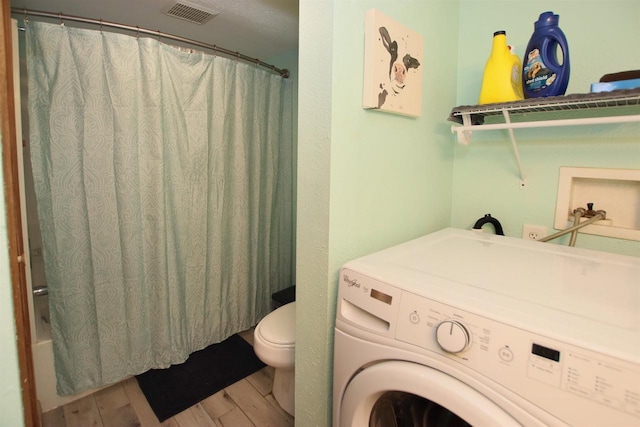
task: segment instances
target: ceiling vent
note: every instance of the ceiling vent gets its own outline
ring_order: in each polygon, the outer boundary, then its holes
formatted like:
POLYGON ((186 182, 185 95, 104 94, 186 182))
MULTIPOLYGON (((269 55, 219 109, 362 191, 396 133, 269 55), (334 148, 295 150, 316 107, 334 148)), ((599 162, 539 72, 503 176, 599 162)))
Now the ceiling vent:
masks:
POLYGON ((181 1, 169 5, 169 6, 162 11, 167 15, 198 24, 204 24, 220 13, 209 9, 208 10, 199 5, 195 5, 185 1, 181 1))

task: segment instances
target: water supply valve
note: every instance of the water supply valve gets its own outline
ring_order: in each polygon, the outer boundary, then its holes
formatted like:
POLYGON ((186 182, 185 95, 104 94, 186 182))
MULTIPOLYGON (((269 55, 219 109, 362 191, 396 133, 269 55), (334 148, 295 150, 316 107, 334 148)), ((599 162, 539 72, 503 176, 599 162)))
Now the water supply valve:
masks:
POLYGON ((607 219, 606 218, 606 211, 602 210, 596 210, 598 211, 593 210, 593 207, 594 203, 587 203, 587 207, 586 211, 585 209, 581 207, 574 210, 573 213, 574 215, 578 214, 581 217, 592 218, 596 216, 596 215, 600 215, 602 216, 601 220, 607 219))

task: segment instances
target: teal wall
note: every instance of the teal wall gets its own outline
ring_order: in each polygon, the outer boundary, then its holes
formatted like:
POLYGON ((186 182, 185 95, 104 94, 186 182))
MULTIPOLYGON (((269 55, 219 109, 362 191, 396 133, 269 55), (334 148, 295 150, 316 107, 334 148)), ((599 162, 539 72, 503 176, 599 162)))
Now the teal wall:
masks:
POLYGON ((24 424, 19 374, 14 316, 13 301, 10 272, 7 233, 7 226, 5 210, 5 200, 3 174, 0 174, 0 220, 0 268, 0 365, 0 411, 0 426, 20 426, 24 424))
MULTIPOLYGON (((639 125, 633 124, 526 130, 516 131, 527 182, 527 189, 520 189, 518 169, 506 131, 476 133, 469 147, 457 145, 446 118, 454 105, 477 104, 484 65, 490 50, 493 31, 506 29, 508 39, 521 58, 539 13, 550 10, 560 14, 560 24, 569 39, 572 75, 567 93, 583 93, 605 73, 640 68, 640 4, 637 0, 593 1, 564 0, 529 2, 510 0, 356 1, 300 0, 298 219, 297 272, 296 422, 300 425, 330 425, 333 320, 335 313, 337 274, 343 261, 446 226, 470 228, 477 219, 489 212, 501 220, 507 234, 520 238, 522 223, 544 225, 551 229, 554 216, 559 166, 622 168, 637 168, 640 163, 639 125), (425 37, 425 67, 422 116, 416 120, 361 109, 364 11, 375 7, 425 37)), ((580 234, 577 246, 625 254, 640 254, 639 243, 580 234)))
MULTIPOLYGON (((477 218, 489 213, 500 220, 508 236, 521 237, 522 224, 544 225, 553 232, 559 170, 560 166, 614 168, 640 168, 640 123, 628 124, 516 130, 515 133, 527 182, 526 190, 519 189, 519 173, 507 131, 476 132, 469 146, 456 145, 454 169, 452 227, 470 228, 477 218)), ((589 92, 590 84, 599 80, 603 74, 640 68, 640 0, 590 1, 561 0, 529 2, 514 1, 460 0, 458 80, 457 105, 477 104, 484 65, 490 53, 493 31, 506 30, 508 43, 515 45, 517 54, 522 58, 539 13, 550 10, 560 15, 559 23, 568 40, 570 54, 571 76, 567 94, 589 92)), ((579 234, 576 246, 632 255, 640 255, 640 242, 579 234)), ((569 235, 551 242, 567 245, 569 235)), ((596 209, 607 209, 596 205, 596 209)))
POLYGON ((452 136, 445 120, 455 100, 456 81, 458 3, 447 1, 331 1, 301 0, 300 5, 298 179, 298 202, 296 378, 296 424, 303 426, 331 425, 332 348, 337 279, 340 266, 350 259, 450 225, 453 152, 452 136), (365 11, 375 8, 424 36, 422 114, 418 119, 362 109, 365 11))

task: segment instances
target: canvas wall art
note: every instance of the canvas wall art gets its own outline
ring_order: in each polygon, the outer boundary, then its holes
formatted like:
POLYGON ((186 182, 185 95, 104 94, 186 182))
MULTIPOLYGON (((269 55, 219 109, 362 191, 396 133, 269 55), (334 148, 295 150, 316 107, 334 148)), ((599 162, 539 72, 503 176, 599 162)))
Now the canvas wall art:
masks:
POLYGON ((377 10, 373 9, 366 12, 365 21, 365 52, 363 108, 368 109, 377 109, 383 111, 416 117, 421 114, 422 91, 423 39, 421 35, 409 29, 377 10))

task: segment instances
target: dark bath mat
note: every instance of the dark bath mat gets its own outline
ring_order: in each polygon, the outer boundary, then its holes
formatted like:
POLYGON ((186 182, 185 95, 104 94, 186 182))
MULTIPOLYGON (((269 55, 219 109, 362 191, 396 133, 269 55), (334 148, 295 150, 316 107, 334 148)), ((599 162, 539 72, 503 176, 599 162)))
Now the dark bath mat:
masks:
POLYGON ((157 417, 162 422, 221 390, 266 366, 256 356, 252 346, 237 334, 218 344, 213 344, 202 350, 192 353, 184 364, 174 365, 166 369, 153 369, 136 376, 140 387, 157 417))

